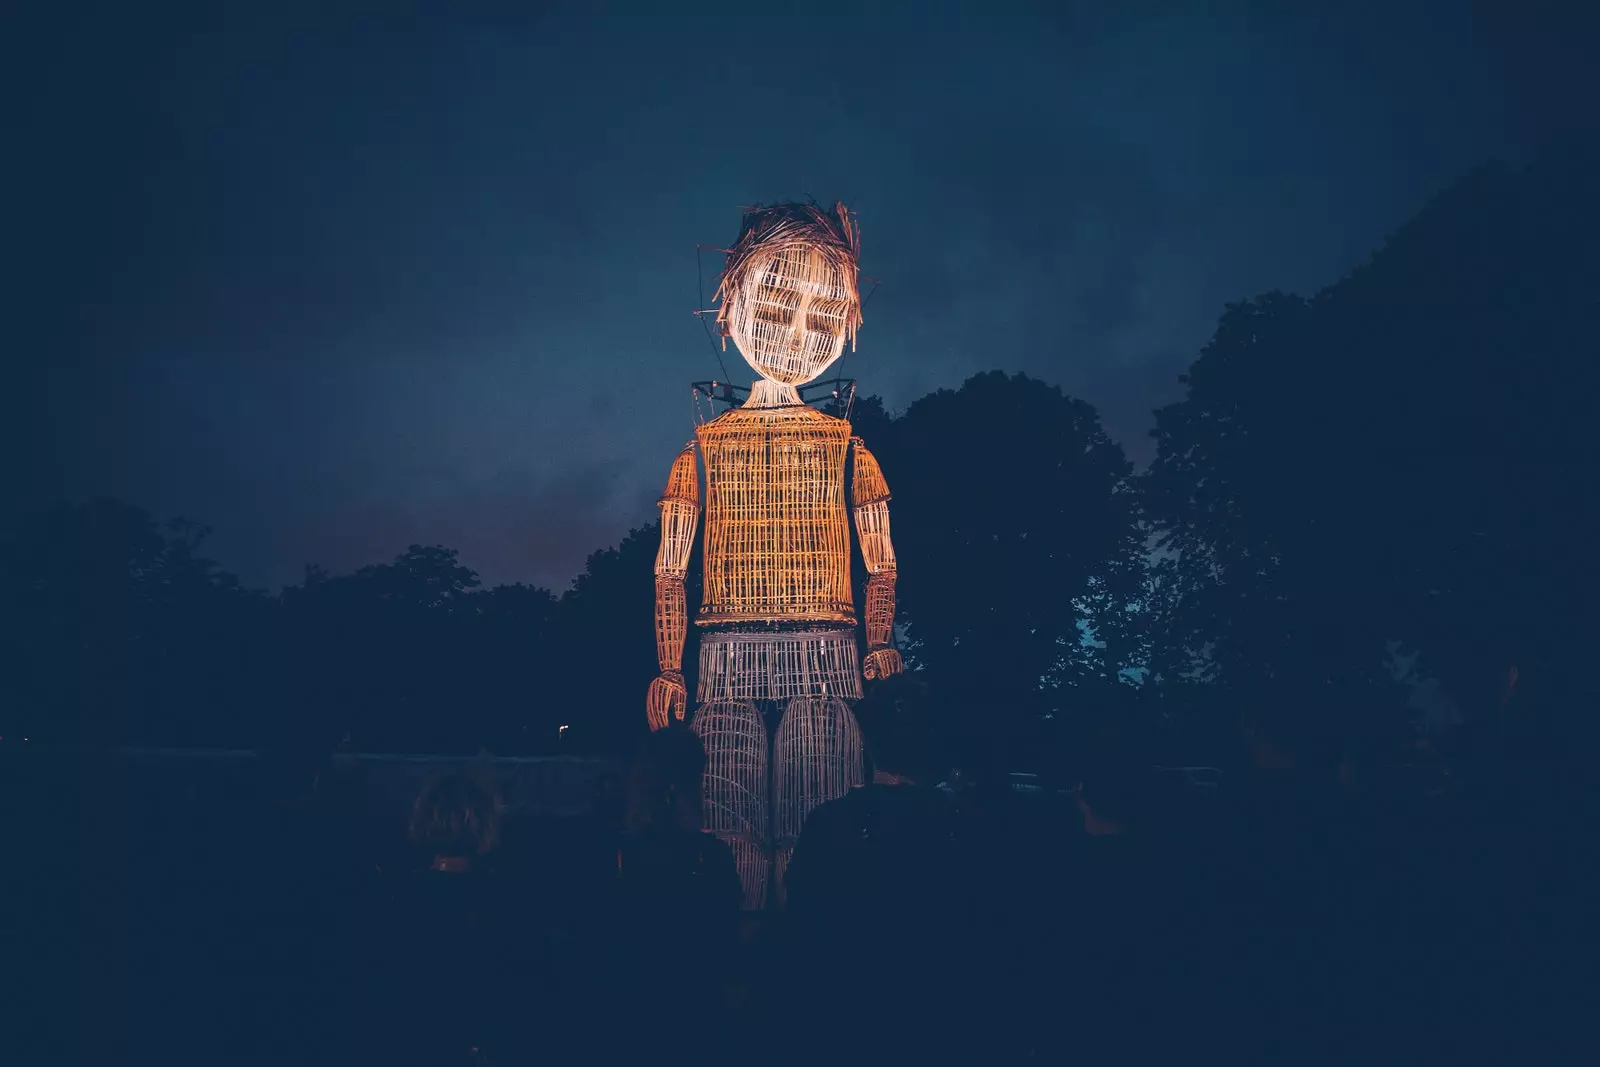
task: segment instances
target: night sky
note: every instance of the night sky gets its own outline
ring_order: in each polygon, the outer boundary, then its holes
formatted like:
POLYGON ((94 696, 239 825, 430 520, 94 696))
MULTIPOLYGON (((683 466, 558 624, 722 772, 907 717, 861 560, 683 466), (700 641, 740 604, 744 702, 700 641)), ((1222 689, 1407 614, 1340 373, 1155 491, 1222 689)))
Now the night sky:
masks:
MULTIPOLYGON (((10 446, 9 508, 101 493, 216 526, 210 553, 255 586, 297 581, 307 561, 341 571, 390 558, 413 542, 449 544, 490 583, 523 580, 563 589, 588 553, 649 518, 673 455, 693 431, 689 381, 722 376, 697 319, 696 245, 733 241, 742 204, 791 198, 842 199, 860 213, 864 273, 882 280, 844 373, 897 407, 985 368, 1030 372, 1092 402, 1137 462, 1149 460, 1150 409, 1171 399, 1225 303, 1275 287, 1308 292, 1338 279, 1438 190, 1481 161, 1522 158, 1565 117, 1546 51, 1557 44, 1525 21, 1446 14, 1465 5, 1393 3, 1320 16, 1081 17, 982 4, 985 15, 610 18, 514 14, 519 4, 405 5, 385 19, 294 17, 277 4, 89 7, 56 2, 7 30, 7 166, 10 446)), ((731 347, 724 359, 736 381, 752 376, 731 347)), ((706 300, 721 257, 705 256, 706 300)))

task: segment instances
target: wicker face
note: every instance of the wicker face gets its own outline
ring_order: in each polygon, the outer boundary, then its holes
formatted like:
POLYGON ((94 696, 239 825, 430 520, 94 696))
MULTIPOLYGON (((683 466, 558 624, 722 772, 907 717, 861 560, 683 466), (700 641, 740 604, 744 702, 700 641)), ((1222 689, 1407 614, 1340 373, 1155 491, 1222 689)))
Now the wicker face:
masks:
POLYGON ((766 379, 798 386, 813 380, 842 354, 858 300, 855 278, 833 258, 812 244, 793 243, 755 254, 737 290, 729 295, 728 331, 745 360, 766 379))

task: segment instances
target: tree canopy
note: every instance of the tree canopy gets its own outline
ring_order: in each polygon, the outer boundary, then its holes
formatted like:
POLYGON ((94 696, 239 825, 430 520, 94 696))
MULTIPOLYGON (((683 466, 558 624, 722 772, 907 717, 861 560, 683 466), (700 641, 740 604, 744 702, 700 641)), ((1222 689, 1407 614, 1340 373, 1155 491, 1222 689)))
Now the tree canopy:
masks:
POLYGON ((941 390, 919 399, 889 425, 877 450, 893 491, 894 536, 902 579, 900 605, 913 654, 962 715, 978 720, 1039 718, 1084 697, 1083 689, 1110 685, 1127 662, 1127 617, 1140 555, 1130 463, 1104 432, 1093 407, 1035 379, 993 372, 972 377, 958 391, 941 390))
POLYGON ((1497 699, 1508 669, 1569 700, 1584 686, 1575 645, 1595 585, 1578 532, 1597 511, 1594 436, 1583 415, 1593 401, 1596 372, 1581 306, 1593 302, 1595 209, 1571 161, 1549 160, 1519 172, 1497 166, 1472 174, 1433 202, 1365 264, 1311 299, 1273 293, 1230 306, 1185 380, 1186 397, 1157 413, 1158 456, 1144 482, 1147 513, 1160 534, 1161 646, 1168 675, 1197 675, 1227 686, 1247 701, 1294 702, 1314 714, 1345 718, 1390 700, 1385 648, 1397 642, 1469 712, 1497 699))

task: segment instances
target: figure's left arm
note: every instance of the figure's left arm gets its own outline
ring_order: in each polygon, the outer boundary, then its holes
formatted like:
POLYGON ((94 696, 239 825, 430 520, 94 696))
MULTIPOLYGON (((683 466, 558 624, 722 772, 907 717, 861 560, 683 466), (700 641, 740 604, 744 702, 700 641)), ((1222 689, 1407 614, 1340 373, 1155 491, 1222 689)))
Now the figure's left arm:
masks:
POLYGON ((899 652, 890 646, 895 613, 896 562, 890 533, 889 504, 890 494, 878 463, 859 438, 853 438, 854 462, 852 501, 856 526, 866 568, 870 576, 866 594, 865 618, 868 652, 862 671, 868 680, 884 678, 904 670, 899 652))

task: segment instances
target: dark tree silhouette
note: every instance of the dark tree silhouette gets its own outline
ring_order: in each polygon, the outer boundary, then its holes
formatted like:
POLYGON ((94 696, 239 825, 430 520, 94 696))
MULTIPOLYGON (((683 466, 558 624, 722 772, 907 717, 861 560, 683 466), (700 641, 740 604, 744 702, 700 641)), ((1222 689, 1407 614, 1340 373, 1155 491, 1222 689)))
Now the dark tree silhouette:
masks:
POLYGON ((421 745, 426 752, 471 750, 481 729, 475 721, 478 710, 467 706, 466 654, 474 636, 476 618, 471 593, 479 584, 475 573, 458 563, 453 549, 414 546, 391 563, 364 567, 352 575, 332 579, 313 571, 301 587, 285 590, 282 600, 284 631, 295 689, 286 695, 285 717, 295 717, 295 707, 311 712, 310 730, 325 737, 328 748, 348 735, 357 746, 390 749, 421 745))
POLYGON ((1310 301, 1276 293, 1230 307, 1187 377, 1187 397, 1158 413, 1159 454, 1144 485, 1163 550, 1154 596, 1168 676, 1196 673, 1224 685, 1242 703, 1284 703, 1335 719, 1392 703, 1383 646, 1393 639, 1421 653, 1421 667, 1439 675, 1464 708, 1482 708, 1499 697, 1510 665, 1568 701, 1593 684, 1577 645, 1584 611, 1596 591, 1580 533, 1600 509, 1595 487, 1596 438, 1589 426, 1596 376, 1585 306, 1594 290, 1595 208, 1583 182, 1592 171, 1563 159, 1518 172, 1496 167, 1474 174, 1438 199, 1363 266, 1310 301))
POLYGON ((0 612, 8 638, 0 655, 0 736, 49 743, 116 743, 137 740, 149 743, 195 745, 225 743, 263 704, 253 682, 260 639, 265 633, 269 606, 263 597, 240 590, 236 581, 199 554, 209 530, 181 519, 164 529, 140 509, 108 500, 58 507, 17 526, 0 548, 0 612))
MULTIPOLYGON (((644 708, 645 692, 658 671, 653 628, 654 565, 659 539, 658 523, 630 531, 616 547, 595 551, 559 605, 565 656, 550 678, 552 694, 573 728, 575 746, 614 751, 625 749, 647 729, 644 708)), ((701 593, 699 544, 697 540, 686 581, 690 619, 698 611, 701 593)), ((694 692, 698 651, 698 628, 690 624, 685 646, 684 672, 691 696, 694 692)))
POLYGON ((474 615, 473 636, 463 654, 467 678, 463 702, 480 722, 480 743, 496 753, 517 754, 548 752, 560 741, 559 729, 566 711, 547 694, 548 680, 562 667, 564 635, 558 613, 559 601, 549 590, 520 584, 497 586, 471 595, 467 604, 474 615))
POLYGON ((1450 190, 1392 238, 1381 253, 1329 293, 1330 340, 1349 364, 1331 401, 1344 405, 1361 428, 1361 449, 1341 473, 1354 503, 1385 521, 1365 527, 1354 559, 1402 635, 1421 652, 1422 667, 1439 675, 1470 715, 1498 704, 1513 666, 1524 689, 1552 705, 1587 706, 1571 722, 1586 722, 1600 692, 1586 663, 1591 627, 1585 623, 1600 585, 1586 531, 1600 515, 1600 439, 1592 428, 1600 378, 1593 336, 1600 216, 1593 193, 1594 153, 1548 158, 1526 169, 1487 168, 1450 190))
POLYGON ((992 732, 1026 732, 1055 709, 1077 710, 1105 699, 1128 661, 1128 606, 1134 599, 1140 558, 1129 462, 1103 431, 1093 407, 1037 380, 993 372, 972 377, 957 391, 941 390, 919 400, 891 424, 876 447, 891 486, 894 537, 902 577, 900 607, 914 656, 964 717, 992 732))

